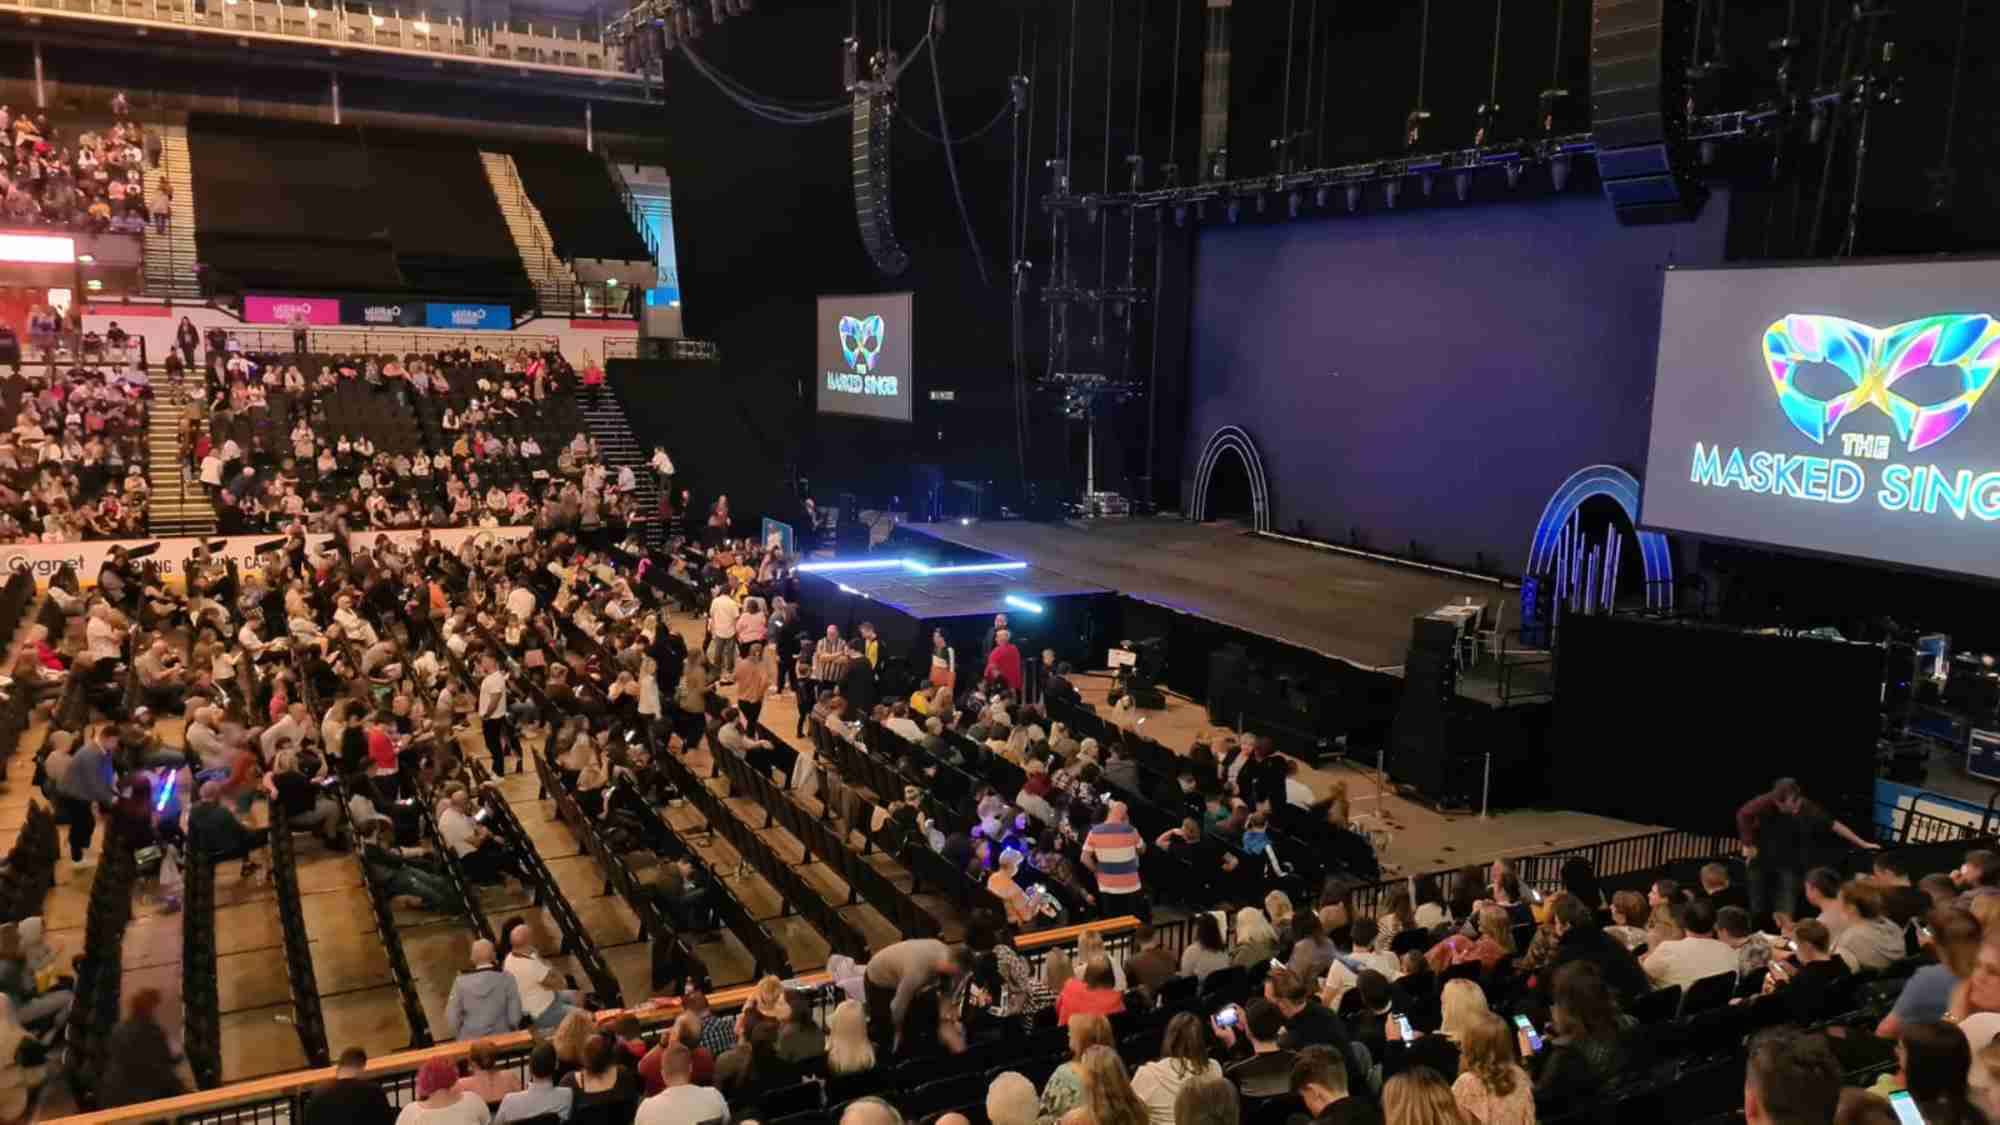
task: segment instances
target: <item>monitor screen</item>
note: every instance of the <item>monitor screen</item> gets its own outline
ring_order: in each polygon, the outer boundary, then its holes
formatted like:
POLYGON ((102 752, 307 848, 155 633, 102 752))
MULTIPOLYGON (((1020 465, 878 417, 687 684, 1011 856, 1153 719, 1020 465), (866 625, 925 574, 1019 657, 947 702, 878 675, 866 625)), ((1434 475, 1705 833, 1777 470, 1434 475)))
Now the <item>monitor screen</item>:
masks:
POLYGON ((2000 404, 1980 409, 2000 362, 2000 260, 1952 260, 1915 263, 1671 271, 1667 274, 1641 518, 1648 527, 1987 578, 2000 577, 2000 404))
POLYGON ((823 414, 840 414, 903 422, 913 420, 913 293, 819 297, 817 317, 817 411, 823 414))

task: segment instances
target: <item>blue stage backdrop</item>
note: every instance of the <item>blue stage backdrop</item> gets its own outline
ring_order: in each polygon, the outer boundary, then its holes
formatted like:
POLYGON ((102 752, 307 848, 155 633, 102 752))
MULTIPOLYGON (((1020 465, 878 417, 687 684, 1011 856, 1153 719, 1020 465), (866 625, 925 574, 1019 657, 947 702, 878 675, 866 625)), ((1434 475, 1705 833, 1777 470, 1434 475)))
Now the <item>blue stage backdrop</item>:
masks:
POLYGON ((1346 543, 1357 527, 1365 547, 1405 555, 1414 540, 1432 561, 1470 565, 1478 553, 1509 572, 1521 572, 1537 520, 1553 492, 1578 468, 1603 461, 1642 471, 1656 358, 1664 266, 1720 263, 1728 197, 1717 195, 1694 224, 1621 229, 1600 194, 1594 192, 1477 206, 1451 205, 1364 217, 1206 228, 1199 239, 1191 339, 1190 406, 1182 481, 1191 481, 1203 444, 1219 426, 1240 425, 1256 441, 1269 476, 1274 528, 1346 543))

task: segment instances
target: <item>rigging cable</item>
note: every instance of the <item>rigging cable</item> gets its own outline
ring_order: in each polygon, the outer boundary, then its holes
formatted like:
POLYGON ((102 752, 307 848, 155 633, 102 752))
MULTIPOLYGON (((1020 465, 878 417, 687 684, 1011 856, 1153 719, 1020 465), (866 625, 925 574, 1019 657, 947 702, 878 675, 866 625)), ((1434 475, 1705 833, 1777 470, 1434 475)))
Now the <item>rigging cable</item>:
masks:
POLYGON ((983 253, 973 228, 956 165, 955 146, 951 140, 942 91, 941 69, 937 41, 931 40, 928 31, 925 38, 929 42, 930 66, 945 158, 958 211, 982 284, 989 287, 991 283, 983 253))

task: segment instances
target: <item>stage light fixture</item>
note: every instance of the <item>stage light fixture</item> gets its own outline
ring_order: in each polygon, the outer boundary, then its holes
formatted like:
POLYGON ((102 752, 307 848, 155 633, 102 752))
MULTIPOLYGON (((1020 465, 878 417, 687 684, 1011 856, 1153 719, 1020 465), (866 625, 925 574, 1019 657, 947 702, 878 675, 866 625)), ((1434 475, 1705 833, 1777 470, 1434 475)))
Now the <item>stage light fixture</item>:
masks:
POLYGON ((1004 604, 1012 608, 1039 615, 1044 612, 1044 607, 1040 604, 1012 594, 1008 594, 1003 597, 1004 604))
POLYGON ((1427 199, 1433 194, 1434 186, 1434 175, 1426 171, 1420 177, 1420 186, 1423 194, 1427 199))
POLYGON ((1329 191, 1328 187, 1324 185, 1320 185, 1315 192, 1315 207, 1323 209, 1328 205, 1329 191))
POLYGON ((87 253, 77 254, 75 260, 77 263, 87 265, 94 264, 95 258, 93 254, 87 253))
POLYGON ((426 35, 430 34, 431 26, 427 20, 420 19, 412 22, 412 27, 419 35, 426 35))
POLYGON ((1238 223, 1240 216, 1240 201, 1231 199, 1226 206, 1226 219, 1232 224, 1238 223))
POLYGON ((1393 209, 1397 204, 1401 185, 1399 180, 1392 179, 1384 182, 1384 200, 1387 207, 1393 209))
POLYGON ((1176 226, 1180 227, 1184 226, 1187 218, 1188 208, 1184 203, 1173 207, 1173 219, 1176 226))
POLYGON ((1345 189, 1345 202, 1347 211, 1353 214, 1358 208, 1362 194, 1362 187, 1358 184, 1350 184, 1345 189))
POLYGON ((1454 188, 1458 199, 1461 203, 1467 200, 1471 184, 1471 172, 1463 170, 1454 173, 1454 188))
POLYGON ((1506 175, 1507 185, 1511 190, 1518 187, 1524 166, 1518 162, 1505 165, 1504 170, 1506 175))
POLYGON ((795 569, 801 573, 835 573, 870 570, 901 569, 907 564, 902 558, 885 559, 839 560, 801 564, 795 569))
POLYGON ((1301 196, 1299 191, 1293 190, 1287 195, 1287 205, 1288 217, 1294 219, 1298 217, 1301 203, 1301 196))
POLYGON ((968 527, 972 525, 973 521, 970 517, 962 517, 959 522, 961 526, 966 526, 968 527))
POLYGON ((1558 156, 1552 160, 1550 166, 1553 185, 1557 193, 1565 190, 1568 182, 1570 169, 1568 156, 1558 156))
POLYGON ((1267 198, 1265 193, 1259 191, 1254 197, 1255 212, 1259 215, 1264 215, 1266 208, 1267 198))
POLYGON ((934 567, 909 559, 905 564, 906 568, 920 575, 934 575, 999 572, 1025 569, 1028 564, 1023 561, 1010 561, 983 563, 959 564, 934 567))
POLYGON ((1812 107, 1808 129, 1808 142, 1817 144, 1824 137, 1828 121, 1828 111, 1825 104, 1815 102, 1812 107))

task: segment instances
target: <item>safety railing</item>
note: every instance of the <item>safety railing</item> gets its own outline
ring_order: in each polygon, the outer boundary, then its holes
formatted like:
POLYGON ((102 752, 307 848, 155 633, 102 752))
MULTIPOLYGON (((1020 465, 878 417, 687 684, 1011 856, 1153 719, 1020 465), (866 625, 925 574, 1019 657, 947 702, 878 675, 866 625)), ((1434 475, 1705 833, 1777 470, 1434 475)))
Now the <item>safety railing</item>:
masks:
MULTIPOLYGON (((313 1091, 334 1078, 331 1069, 319 1068, 292 1072, 212 1090, 57 1119, 69 1125, 112 1125, 169 1120, 185 1125, 239 1125, 244 1122, 303 1121, 305 1100, 313 1091)), ((1014 943, 1024 958, 1034 967, 1053 949, 1073 950, 1084 932, 1099 933, 1113 957, 1129 951, 1139 920, 1127 916, 1023 935, 1014 943)), ((382 1085, 393 1105, 414 1100, 415 1075, 425 1063, 437 1058, 457 1063, 467 1058, 473 1044, 454 1042, 370 1059, 366 1076, 382 1085)), ((595 1012, 599 1026, 609 1026, 628 1013, 635 1016, 649 1035, 671 1023, 682 1011, 678 997, 629 1008, 595 1012)), ((482 1040, 498 1052, 498 1065, 509 1070, 521 1068, 535 1040, 529 1031, 482 1040)), ((788 982, 793 987, 815 990, 821 998, 821 1017, 841 991, 825 987, 833 982, 823 971, 788 982)), ((751 985, 710 994, 711 1011, 726 1013, 739 1009, 753 996, 751 985)))
MULTIPOLYGON (((309 329, 307 343, 310 351, 328 354, 394 354, 427 353, 484 347, 489 351, 524 349, 535 351, 560 350, 561 337, 538 333, 489 331, 468 333, 377 329, 309 329)), ((245 326, 227 330, 242 351, 289 353, 293 350, 293 337, 290 329, 245 326)))

